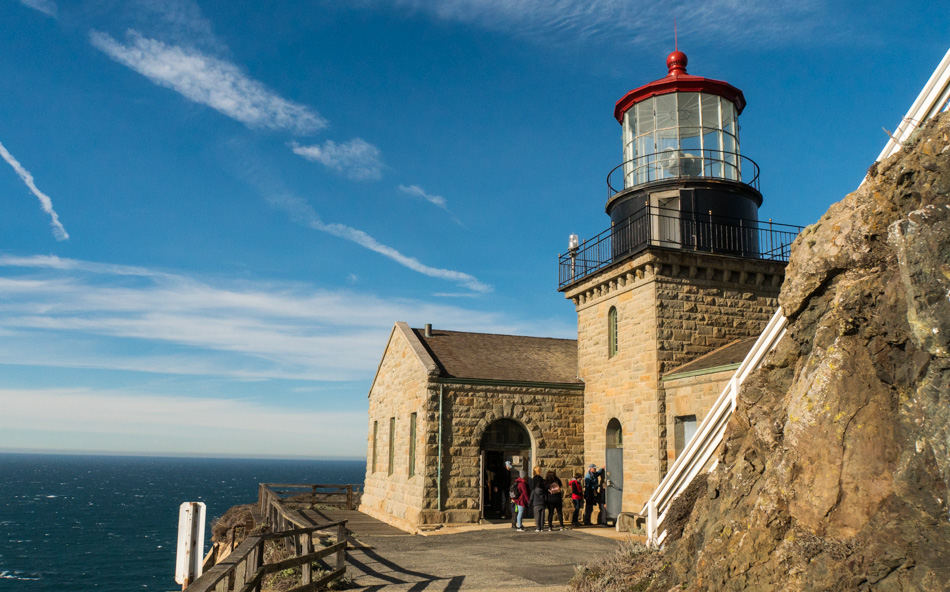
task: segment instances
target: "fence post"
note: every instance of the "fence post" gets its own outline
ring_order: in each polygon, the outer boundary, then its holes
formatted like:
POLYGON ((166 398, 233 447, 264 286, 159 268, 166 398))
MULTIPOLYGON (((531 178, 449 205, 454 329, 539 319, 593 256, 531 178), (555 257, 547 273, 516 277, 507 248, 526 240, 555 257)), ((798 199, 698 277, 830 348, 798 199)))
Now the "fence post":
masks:
MULTIPOLYGON (((306 585, 312 583, 312 562, 309 561, 301 566, 303 579, 302 584, 306 585)), ((308 555, 314 552, 314 548, 312 538, 312 533, 309 533, 301 536, 303 537, 303 550, 304 554, 308 555)))
MULTIPOLYGON (((264 565, 264 560, 266 539, 262 538, 261 539, 254 555, 253 575, 255 578, 264 565)), ((260 592, 261 590, 263 578, 257 578, 257 582, 255 586, 255 592, 260 592)))
POLYGON ((346 521, 343 521, 338 525, 337 542, 343 544, 337 554, 337 561, 336 568, 341 569, 345 568, 345 552, 347 543, 346 528, 346 521))
POLYGON ((347 498, 346 507, 347 510, 354 510, 353 506, 352 485, 348 484, 346 488, 346 500, 347 498))

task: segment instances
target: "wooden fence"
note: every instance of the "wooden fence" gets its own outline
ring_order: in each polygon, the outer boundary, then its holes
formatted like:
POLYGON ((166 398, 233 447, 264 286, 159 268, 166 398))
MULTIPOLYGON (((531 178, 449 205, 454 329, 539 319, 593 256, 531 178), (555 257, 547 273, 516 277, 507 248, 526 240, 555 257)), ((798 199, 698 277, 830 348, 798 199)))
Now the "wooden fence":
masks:
POLYGON ((300 511, 301 507, 317 505, 338 507, 342 509, 355 509, 358 504, 359 487, 351 485, 294 484, 264 483, 259 486, 258 506, 263 522, 272 532, 248 536, 222 560, 206 571, 186 588, 186 592, 261 592, 265 576, 290 569, 300 568, 300 584, 289 592, 305 592, 317 590, 345 574, 347 535, 346 520, 316 525, 304 518, 300 511), (264 548, 269 541, 274 541, 293 557, 269 563, 264 562, 264 548), (334 544, 315 550, 313 540, 314 532, 335 530, 336 540, 334 544), (335 554, 335 566, 315 577, 314 563, 335 554))
POLYGON ((359 486, 350 484, 342 485, 261 483, 259 487, 259 510, 267 523, 276 526, 270 522, 274 507, 292 507, 302 505, 315 505, 330 506, 348 510, 356 510, 361 494, 359 486))
POLYGON ((345 574, 346 520, 297 529, 248 536, 234 551, 202 575, 187 587, 187 592, 261 592, 265 576, 285 570, 299 567, 301 584, 290 592, 305 592, 317 590, 345 574), (275 541, 294 554, 291 558, 269 563, 264 562, 265 543, 275 541), (314 549, 313 534, 319 531, 331 531, 336 530, 336 543, 318 550, 314 549), (335 554, 335 566, 315 579, 313 563, 335 554))

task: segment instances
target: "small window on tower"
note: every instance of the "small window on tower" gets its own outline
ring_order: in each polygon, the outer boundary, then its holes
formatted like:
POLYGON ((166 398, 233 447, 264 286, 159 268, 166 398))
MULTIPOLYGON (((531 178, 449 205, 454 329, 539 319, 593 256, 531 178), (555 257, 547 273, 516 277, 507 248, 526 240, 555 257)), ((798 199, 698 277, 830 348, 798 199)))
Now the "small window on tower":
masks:
POLYGON ((608 313, 608 335, 609 357, 613 357, 618 352, 618 326, 617 311, 615 307, 611 307, 608 313))

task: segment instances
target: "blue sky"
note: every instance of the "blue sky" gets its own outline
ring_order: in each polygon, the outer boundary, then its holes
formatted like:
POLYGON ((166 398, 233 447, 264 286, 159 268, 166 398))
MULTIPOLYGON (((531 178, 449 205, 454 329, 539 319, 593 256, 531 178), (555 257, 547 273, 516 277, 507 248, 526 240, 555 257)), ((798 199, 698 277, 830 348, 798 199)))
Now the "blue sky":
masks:
POLYGON ((950 19, 938 2, 682 2, 518 0, 384 0, 251 2, 0 0, 0 299, 0 449, 220 455, 365 456, 366 393, 394 321, 471 331, 576 337, 574 309, 557 291, 557 257, 571 232, 588 237, 607 228, 605 174, 622 160, 620 127, 612 117, 613 104, 628 90, 665 75, 675 17, 691 74, 726 80, 744 91, 748 105, 740 120, 742 152, 761 166, 762 217, 806 226, 856 186, 915 97, 948 47, 950 19))

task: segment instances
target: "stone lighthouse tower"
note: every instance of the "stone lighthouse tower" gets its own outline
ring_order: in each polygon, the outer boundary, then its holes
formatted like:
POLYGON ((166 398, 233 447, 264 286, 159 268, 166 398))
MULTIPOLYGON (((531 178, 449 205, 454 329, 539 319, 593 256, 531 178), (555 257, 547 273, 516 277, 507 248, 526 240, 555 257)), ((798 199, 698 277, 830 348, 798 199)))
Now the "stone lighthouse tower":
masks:
POLYGON ((560 257, 559 288, 575 305, 578 317, 578 375, 584 382, 584 443, 586 460, 608 467, 607 514, 613 520, 621 512, 638 512, 667 469, 667 465, 689 437, 715 397, 707 394, 725 376, 723 369, 740 360, 775 310, 789 247, 799 228, 758 221, 758 210, 762 203, 757 164, 740 153, 738 118, 747 104, 741 91, 726 82, 687 74, 687 55, 675 50, 667 59, 668 75, 626 93, 615 105, 614 116, 622 126, 623 162, 608 174, 606 211, 611 227, 582 243, 572 234, 568 252, 560 257))

